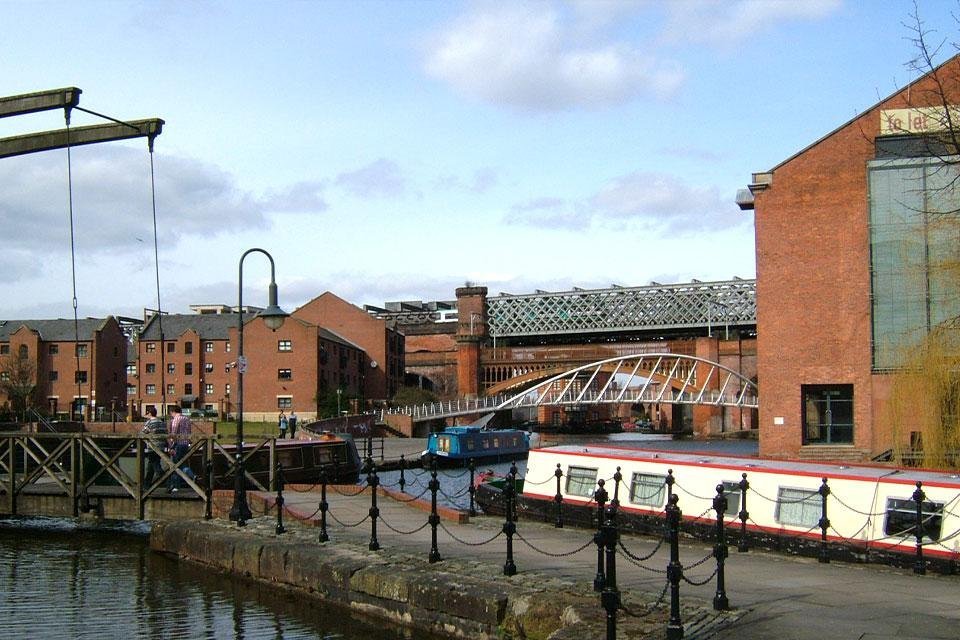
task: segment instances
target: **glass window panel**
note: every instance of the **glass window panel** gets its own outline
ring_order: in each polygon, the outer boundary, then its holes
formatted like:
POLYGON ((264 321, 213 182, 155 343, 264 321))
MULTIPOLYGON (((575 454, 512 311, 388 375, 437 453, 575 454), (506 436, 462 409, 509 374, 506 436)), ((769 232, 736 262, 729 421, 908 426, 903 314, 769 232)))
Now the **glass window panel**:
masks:
POLYGON ((571 466, 567 470, 566 493, 573 495, 588 497, 592 497, 596 488, 597 469, 571 466))
POLYGON ((819 522, 821 514, 821 501, 820 496, 816 490, 779 487, 778 496, 775 512, 775 520, 782 524, 814 528, 819 522))
POLYGON ((636 504, 657 507, 663 507, 666 499, 666 476, 653 474, 633 473, 630 488, 630 502, 636 504))

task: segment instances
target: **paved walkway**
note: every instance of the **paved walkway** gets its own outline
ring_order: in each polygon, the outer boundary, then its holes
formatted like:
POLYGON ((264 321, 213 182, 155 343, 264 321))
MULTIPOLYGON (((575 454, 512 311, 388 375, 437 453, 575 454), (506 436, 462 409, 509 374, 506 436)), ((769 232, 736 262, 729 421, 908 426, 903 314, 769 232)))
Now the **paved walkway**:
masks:
MULTIPOLYGON (((780 555, 756 550, 740 554, 733 547, 726 565, 726 590, 732 608, 743 613, 735 623, 708 636, 720 639, 756 640, 933 640, 960 638, 960 577, 931 574, 924 576, 877 565, 823 564, 811 559, 780 555)), ((597 571, 597 552, 590 531, 571 528, 558 529, 548 524, 520 521, 513 553, 518 571, 591 583, 597 571)), ((503 565, 506 558, 505 536, 499 534, 503 519, 479 516, 464 524, 445 517, 438 533, 438 549, 443 559, 461 558, 503 565)), ((425 508, 380 494, 378 498, 379 516, 377 539, 384 554, 393 549, 422 555, 426 562, 432 544, 425 508)), ((367 544, 371 537, 370 519, 371 492, 353 486, 329 488, 328 531, 333 545, 338 540, 367 544)), ((649 601, 657 600, 667 583, 663 572, 670 558, 666 544, 642 569, 626 561, 624 554, 617 553, 618 585, 623 592, 645 592, 649 601)), ((695 582, 709 577, 715 565, 712 557, 696 568, 693 564, 711 554, 711 546, 687 542, 681 546, 680 558, 688 578, 695 582)), ((319 490, 305 490, 297 491, 292 488, 284 493, 287 510, 302 518, 318 518, 319 490)), ((709 607, 716 589, 715 579, 698 588, 681 582, 681 601, 685 606, 696 600, 709 607)), ((658 539, 624 535, 623 544, 636 556, 646 555, 657 545, 658 539)))

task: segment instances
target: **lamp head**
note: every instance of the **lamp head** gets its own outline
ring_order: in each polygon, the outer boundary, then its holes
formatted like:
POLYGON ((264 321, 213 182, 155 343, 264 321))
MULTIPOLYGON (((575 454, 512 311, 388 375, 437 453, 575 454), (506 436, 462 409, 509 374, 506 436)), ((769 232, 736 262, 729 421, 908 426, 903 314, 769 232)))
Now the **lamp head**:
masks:
POLYGON ((276 331, 283 325, 286 318, 290 315, 281 309, 277 303, 278 296, 277 293, 277 286, 275 282, 270 282, 269 289, 268 306, 259 312, 256 316, 263 319, 267 327, 272 331, 276 331))

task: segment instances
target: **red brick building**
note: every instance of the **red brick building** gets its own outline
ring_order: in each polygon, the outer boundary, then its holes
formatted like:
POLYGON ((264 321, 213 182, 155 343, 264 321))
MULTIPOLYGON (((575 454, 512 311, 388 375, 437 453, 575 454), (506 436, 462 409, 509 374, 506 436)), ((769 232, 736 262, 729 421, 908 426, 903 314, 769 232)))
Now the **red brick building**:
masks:
POLYGON ((403 384, 405 369, 405 336, 391 324, 372 315, 329 292, 326 292, 292 312, 292 317, 323 327, 356 345, 364 351, 366 355, 363 365, 363 387, 365 401, 384 402, 393 397, 403 384))
MULTIPOLYGON (((103 319, 87 318, 75 322, 71 319, 0 321, 0 377, 7 378, 19 371, 31 374, 36 387, 28 402, 28 406, 34 407, 49 415, 89 420, 105 411, 125 411, 127 397, 126 388, 127 341, 117 320, 112 316, 103 319)), ((11 400, 0 389, 0 404, 8 404, 11 400)))
MULTIPOLYGON (((318 397, 338 388, 349 398, 363 395, 363 366, 366 356, 359 347, 332 332, 292 316, 276 331, 269 330, 256 315, 256 308, 244 315, 244 355, 247 361, 247 370, 244 376, 244 416, 252 420, 272 419, 282 410, 288 413, 294 409, 302 419, 316 418, 318 397)), ((223 306, 222 312, 153 316, 146 324, 139 337, 136 386, 136 403, 142 413, 148 406, 165 407, 174 404, 232 415, 237 411, 238 314, 223 306)))
POLYGON ((742 209, 755 209, 757 282, 758 371, 760 390, 760 453, 765 456, 864 458, 892 447, 892 434, 885 410, 894 378, 904 356, 934 325, 958 313, 957 281, 935 273, 934 260, 957 258, 956 219, 952 238, 938 238, 929 211, 956 212, 960 203, 954 190, 942 188, 956 177, 956 169, 944 160, 944 147, 935 141, 948 105, 960 105, 959 62, 955 57, 929 75, 921 78, 768 171, 754 174, 748 191, 737 195, 742 209))

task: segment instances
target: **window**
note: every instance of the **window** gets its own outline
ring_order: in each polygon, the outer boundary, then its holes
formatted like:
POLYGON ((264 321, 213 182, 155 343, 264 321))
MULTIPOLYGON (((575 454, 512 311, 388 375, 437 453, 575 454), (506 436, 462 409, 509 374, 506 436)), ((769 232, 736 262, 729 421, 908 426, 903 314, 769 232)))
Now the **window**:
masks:
POLYGON ((176 344, 175 342, 168 342, 166 346, 166 349, 167 353, 174 353, 176 344))
POLYGON ((740 510, 741 492, 739 482, 727 481, 722 482, 724 491, 725 503, 725 514, 737 514, 740 510))
POLYGON ((28 359, 28 347, 25 345, 20 345, 18 348, 18 357, 20 360, 24 360, 28 359))
POLYGON ((803 444, 819 444, 852 443, 854 434, 853 411, 853 385, 801 385, 802 398, 803 444))
POLYGON ((214 368, 213 363, 205 363, 204 366, 204 372, 207 373, 212 373, 214 368))
POLYGON ((193 343, 191 342, 185 342, 184 345, 184 353, 188 355, 193 353, 193 343))
POLYGON ((48 354, 51 355, 55 355, 59 353, 59 345, 57 344, 52 344, 48 345, 48 354))
MULTIPOLYGON (((912 499, 902 499, 888 498, 884 526, 884 534, 890 537, 905 538, 909 536, 915 536, 916 526, 916 502, 912 499)), ((933 541, 939 541, 941 534, 944 504, 934 502, 924 501, 921 506, 921 517, 923 537, 933 541)))
POLYGON ((0 344, 0 355, 9 355, 10 351, 10 346, 7 342, 7 344, 0 344))
POLYGON ((145 351, 148 353, 154 353, 156 350, 156 343, 150 342, 151 343, 146 343, 145 347, 145 351))
POLYGON ((114 357, 118 357, 119 355, 119 347, 115 346, 113 348, 113 355, 114 357))
POLYGON ((188 376, 193 374, 193 367, 192 363, 185 363, 184 366, 184 375, 188 376))
POLYGON ((137 375, 137 366, 135 363, 131 363, 127 365, 126 370, 128 377, 137 375))
POLYGON ((231 387, 230 383, 226 383, 225 386, 225 395, 229 396, 231 392, 231 387))
POLYGON ((204 391, 205 395, 210 395, 214 394, 214 385, 209 383, 208 383, 204 385, 204 391))
POLYGON ((192 383, 185 383, 184 386, 184 395, 192 395, 193 393, 193 387, 192 383))
POLYGON ((278 380, 292 380, 292 370, 288 368, 284 369, 278 369, 278 380))
POLYGON ((950 266, 957 261, 956 229, 960 216, 955 185, 957 177, 956 168, 946 164, 940 158, 884 158, 869 163, 869 182, 873 357, 873 369, 884 370, 901 367, 904 360, 934 326, 960 315, 960 285, 950 266))
POLYGON ((173 395, 176 393, 175 390, 175 385, 173 384, 168 384, 166 388, 166 391, 167 395, 173 395))
POLYGON ((210 353, 214 352, 214 343, 209 341, 204 343, 204 348, 205 352, 210 353))
POLYGON ((156 385, 154 384, 147 384, 145 387, 145 393, 148 395, 155 395, 156 393, 156 385))
POLYGON ((149 374, 153 374, 156 373, 156 364, 154 363, 147 363, 145 366, 145 373, 149 374))
POLYGON ((293 405, 292 400, 292 396, 277 396, 277 407, 280 409, 290 409, 293 405))
POLYGON ((48 374, 48 379, 51 383, 58 380, 58 371, 54 370, 50 370, 48 374))
POLYGON ((225 345, 225 352, 229 353, 230 351, 231 353, 231 346, 229 342, 226 342, 225 345))
POLYGON ((7 371, 0 371, 0 381, 2 381, 6 382, 10 380, 10 373, 7 371))
POLYGON ((566 493, 577 496, 592 497, 596 488, 596 484, 597 468, 572 467, 572 466, 567 469, 566 493))
POLYGON ((288 352, 292 351, 292 340, 278 340, 278 351, 284 352, 288 352))
POLYGON ((84 358, 88 356, 88 345, 84 344, 77 344, 75 348, 76 357, 84 358))
POLYGON ((638 473, 634 473, 631 478, 630 493, 629 499, 631 503, 636 504, 654 507, 664 507, 666 499, 666 476, 661 475, 638 473))
POLYGON ((75 383, 87 383, 87 371, 75 371, 75 383))
POLYGON ((778 491, 778 497, 775 509, 775 520, 782 524, 814 528, 819 522, 822 510, 821 503, 821 497, 817 490, 780 487, 778 491))
POLYGON ((168 363, 167 366, 167 373, 170 374, 174 374, 176 369, 175 363, 168 363))
POLYGON ((128 385, 126 389, 127 394, 128 396, 132 396, 136 395, 136 387, 132 385, 128 385))

